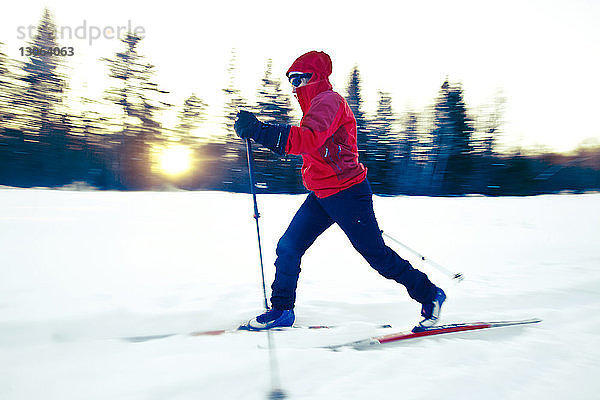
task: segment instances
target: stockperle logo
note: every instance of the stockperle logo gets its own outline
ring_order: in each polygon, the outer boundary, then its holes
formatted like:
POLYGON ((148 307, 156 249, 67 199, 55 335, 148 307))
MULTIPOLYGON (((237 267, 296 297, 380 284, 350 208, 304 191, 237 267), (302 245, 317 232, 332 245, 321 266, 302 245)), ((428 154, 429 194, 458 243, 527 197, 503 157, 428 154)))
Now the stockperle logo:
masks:
MULTIPOLYGON (((56 32, 57 39, 61 40, 68 39, 78 39, 87 40, 89 45, 92 45, 95 40, 104 39, 110 40, 123 38, 127 33, 131 33, 143 39, 146 32, 144 27, 140 26, 133 26, 132 21, 128 20, 126 25, 119 25, 115 26, 109 25, 104 26, 88 25, 87 20, 83 20, 81 25, 74 27, 66 25, 57 27, 56 32)), ((35 36, 38 27, 31 25, 27 26, 17 26, 17 38, 20 40, 27 39, 32 40, 35 36)))

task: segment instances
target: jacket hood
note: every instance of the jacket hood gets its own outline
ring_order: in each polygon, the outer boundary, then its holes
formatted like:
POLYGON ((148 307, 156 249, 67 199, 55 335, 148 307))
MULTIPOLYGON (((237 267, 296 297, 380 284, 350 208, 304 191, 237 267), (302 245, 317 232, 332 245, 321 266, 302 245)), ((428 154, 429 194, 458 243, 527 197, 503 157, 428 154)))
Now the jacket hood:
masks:
POLYGON ((324 91, 332 90, 332 86, 329 81, 329 77, 332 71, 332 62, 330 57, 325 52, 317 51, 311 51, 302 55, 295 60, 286 73, 289 78, 289 72, 295 72, 312 73, 313 75, 307 85, 297 88, 296 91, 297 98, 304 114, 308 109, 311 102, 315 96, 324 91))

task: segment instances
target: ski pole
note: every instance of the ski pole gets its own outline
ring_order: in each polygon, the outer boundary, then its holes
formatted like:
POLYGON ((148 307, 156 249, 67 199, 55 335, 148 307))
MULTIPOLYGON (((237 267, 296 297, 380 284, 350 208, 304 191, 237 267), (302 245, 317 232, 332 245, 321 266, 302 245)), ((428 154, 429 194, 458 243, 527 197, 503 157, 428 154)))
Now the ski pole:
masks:
MULTIPOLYGON (((260 215, 258 209, 255 187, 254 176, 254 171, 251 140, 247 137, 246 141, 246 145, 248 165, 251 193, 253 198, 254 210, 254 217, 256 224, 261 273, 265 308, 268 312, 268 303, 266 291, 263 260, 260 235, 259 224, 260 215)), ((277 359, 275 352, 275 346, 271 331, 267 329, 268 346, 269 350, 271 375, 271 382, 272 388, 268 396, 268 400, 278 400, 286 398, 286 394, 280 387, 277 359)))
POLYGON ((254 207, 254 218, 256 222, 256 226, 258 241, 258 245, 260 264, 265 309, 268 311, 268 302, 267 298, 265 281, 263 260, 260 234, 259 225, 259 221, 260 215, 258 209, 257 200, 255 191, 254 172, 253 160, 251 143, 249 138, 246 138, 246 143, 248 166, 249 172, 250 188, 253 199, 254 207))
POLYGON ((399 241, 388 234, 381 230, 381 232, 383 235, 412 253, 418 257, 423 261, 427 263, 446 275, 460 282, 464 279, 463 273, 456 273, 449 270, 437 263, 413 249, 407 246, 399 241))

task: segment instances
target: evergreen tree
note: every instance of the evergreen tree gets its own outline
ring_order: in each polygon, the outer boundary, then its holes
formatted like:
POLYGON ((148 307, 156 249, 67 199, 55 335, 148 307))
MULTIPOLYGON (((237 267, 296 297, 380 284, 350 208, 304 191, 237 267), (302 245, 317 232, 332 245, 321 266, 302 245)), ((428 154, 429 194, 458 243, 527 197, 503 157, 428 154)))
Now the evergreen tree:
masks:
POLYGON ((241 95, 241 93, 236 83, 237 75, 236 77, 237 69, 237 53, 235 49, 232 49, 230 63, 228 67, 229 80, 228 87, 223 89, 226 99, 224 111, 224 126, 226 129, 228 135, 235 135, 234 126, 238 111, 239 111, 247 107, 247 102, 241 95))
POLYGON ((161 131, 161 125, 156 120, 156 114, 161 110, 171 105, 161 100, 162 96, 168 92, 160 89, 152 79, 154 66, 146 62, 144 57, 138 53, 137 45, 142 38, 129 32, 122 40, 125 49, 116 53, 113 59, 103 58, 109 68, 109 75, 116 83, 106 91, 106 98, 120 109, 120 131, 118 135, 118 144, 113 159, 116 171, 118 184, 125 188, 142 188, 151 186, 151 172, 150 145, 160 139, 161 131))
POLYGON ((475 131, 471 140, 473 152, 473 171, 470 184, 472 190, 481 193, 488 193, 493 194, 498 192, 498 187, 494 177, 498 169, 504 165, 498 160, 496 152, 496 144, 501 132, 504 99, 499 93, 495 98, 493 103, 479 108, 476 118, 475 131))
POLYGON ((51 55, 50 51, 60 47, 56 39, 56 26, 49 10, 45 9, 39 23, 34 38, 25 47, 31 49, 26 61, 22 63, 10 101, 11 106, 14 110, 14 125, 21 133, 23 141, 21 156, 24 160, 22 174, 25 185, 55 186, 67 183, 72 172, 69 168, 69 159, 73 154, 69 149, 70 138, 68 134, 71 124, 63 102, 67 85, 65 74, 61 72, 65 58, 51 55))
MULTIPOLYGON (((112 188, 113 178, 112 180, 113 173, 109 160, 106 156, 111 150, 110 140, 106 140, 106 134, 109 129, 110 121, 106 114, 100 111, 101 103, 96 99, 85 96, 80 96, 78 100, 81 111, 74 119, 74 128, 77 132, 77 136, 80 142, 80 150, 78 150, 84 160, 85 166, 81 167, 83 176, 82 180, 87 182, 92 186, 104 189, 108 189, 112 188)), ((83 93, 87 92, 87 84, 83 84, 83 93)))
MULTIPOLYGON (((59 126, 62 117, 59 113, 63 100, 63 93, 66 88, 65 76, 59 72, 63 58, 42 53, 51 49, 60 47, 56 40, 56 26, 49 10, 45 9, 32 42, 27 46, 34 49, 23 66, 23 73, 20 77, 21 83, 21 93, 13 98, 13 104, 20 110, 19 115, 21 119, 21 129, 28 134, 46 136, 50 134, 51 129, 59 126)), ((46 138, 38 138, 32 140, 46 141, 46 138)))
POLYGON ((418 123, 418 116, 414 111, 408 111, 403 118, 403 129, 401 133, 402 139, 399 148, 399 154, 400 160, 397 166, 397 172, 395 175, 397 178, 399 192, 407 193, 411 193, 419 186, 420 176, 418 169, 419 152, 418 123))
POLYGON ((352 71, 348 80, 346 100, 355 117, 357 125, 357 138, 359 154, 359 160, 364 163, 367 162, 367 153, 369 152, 367 148, 368 143, 368 138, 367 121, 362 109, 361 81, 358 66, 354 66, 352 71))
POLYGON ((347 95, 346 99, 350 107, 353 112, 357 122, 357 126, 359 130, 366 127, 366 120, 362 108, 361 80, 359 71, 358 66, 354 66, 353 70, 351 71, 350 76, 348 82, 347 91, 347 95))
POLYGON ((452 85, 446 80, 442 86, 435 108, 435 127, 433 133, 433 143, 434 167, 431 180, 433 192, 439 194, 443 192, 454 193, 463 193, 467 190, 465 186, 472 168, 472 159, 471 136, 474 130, 471 119, 467 116, 467 112, 463 97, 461 85, 452 85))
MULTIPOLYGON (((361 163, 366 166, 369 171, 368 173, 370 179, 372 174, 376 174, 377 166, 376 154, 378 145, 377 140, 370 128, 370 122, 362 109, 363 105, 360 73, 357 66, 354 66, 348 80, 347 93, 346 100, 356 120, 356 136, 358 147, 358 158, 361 163)), ((379 190, 380 183, 375 183, 375 188, 379 190)), ((372 177, 377 180, 379 177, 372 177)))
POLYGON ((17 150, 11 147, 13 141, 5 133, 10 118, 9 109, 10 111, 9 101, 12 95, 12 86, 8 78, 10 72, 8 66, 8 59, 2 50, 2 44, 0 41, 0 175, 1 183, 6 183, 13 173, 16 165, 13 152, 17 150), (11 173, 8 171, 12 169, 11 173))
POLYGON ((179 123, 177 129, 181 136, 184 142, 193 143, 193 140, 190 136, 190 132, 194 130, 206 120, 205 112, 208 105, 205 102, 194 94, 193 94, 186 99, 185 100, 182 109, 179 115, 179 123))
POLYGON ((268 123, 287 124, 291 124, 291 116, 292 110, 290 96, 284 93, 281 89, 281 80, 272 78, 272 59, 268 59, 264 77, 263 77, 258 91, 256 112, 260 115, 262 121, 268 123))
POLYGON ((410 165, 415 163, 417 155, 418 137, 418 118, 416 113, 410 111, 405 115, 404 128, 402 132, 403 138, 401 148, 402 166, 400 167, 408 169, 410 165))
POLYGON ((483 128, 484 132, 484 136, 482 139, 483 147, 483 155, 487 157, 492 157, 495 153, 495 147, 498 139, 501 133, 501 129, 503 122, 503 115, 505 99, 501 94, 498 94, 495 99, 490 111, 485 116, 486 120, 483 128))
POLYGON ((10 100, 13 95, 13 91, 14 89, 11 80, 11 74, 9 68, 9 60, 5 53, 1 50, 4 43, 0 42, 0 135, 3 129, 5 129, 8 122, 12 116, 11 108, 9 105, 10 100))
POLYGON ((156 119, 158 114, 173 105, 163 100, 164 95, 168 94, 169 92, 160 88, 158 84, 152 80, 155 73, 155 66, 148 63, 143 63, 141 72, 137 77, 141 84, 140 90, 138 94, 141 104, 138 117, 142 122, 142 132, 152 139, 156 139, 161 136, 162 132, 161 125, 156 119))
POLYGON ((400 159, 399 148, 399 141, 398 137, 394 131, 396 120, 392 107, 392 101, 391 96, 387 93, 379 91, 377 107, 375 117, 370 123, 370 129, 367 135, 367 142, 366 146, 367 154, 366 162, 369 169, 369 178, 375 191, 379 193, 394 194, 396 187, 394 176, 400 159))
POLYGON ((106 90, 106 98, 121 109, 120 118, 123 131, 128 132, 134 127, 141 127, 144 135, 158 135, 160 131, 160 123, 156 121, 156 114, 171 105, 162 100, 163 96, 169 92, 163 90, 152 80, 155 67, 145 61, 145 57, 138 53, 138 44, 143 38, 128 32, 125 37, 121 40, 125 47, 123 51, 117 52, 113 59, 103 58, 109 69, 109 77, 116 80, 114 86, 106 90))
POLYGON ((224 119, 223 125, 226 130, 225 135, 220 144, 224 147, 224 156, 220 164, 225 169, 222 174, 222 181, 225 185, 226 190, 241 191, 249 191, 248 184, 246 161, 246 146, 244 141, 237 137, 234 130, 234 125, 238 111, 247 108, 247 102, 241 95, 241 93, 236 83, 237 75, 237 54, 235 49, 232 49, 230 62, 228 68, 229 80, 228 87, 223 90, 225 96, 224 119))

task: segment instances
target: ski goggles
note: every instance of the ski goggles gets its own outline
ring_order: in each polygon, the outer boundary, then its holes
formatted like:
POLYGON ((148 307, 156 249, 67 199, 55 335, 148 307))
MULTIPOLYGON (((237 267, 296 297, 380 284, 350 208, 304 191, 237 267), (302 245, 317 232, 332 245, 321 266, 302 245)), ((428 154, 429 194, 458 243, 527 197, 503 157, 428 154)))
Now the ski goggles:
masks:
POLYGON ((301 86, 306 85, 311 78, 313 74, 309 73, 291 72, 288 76, 288 78, 292 86, 296 87, 296 88, 301 86))

